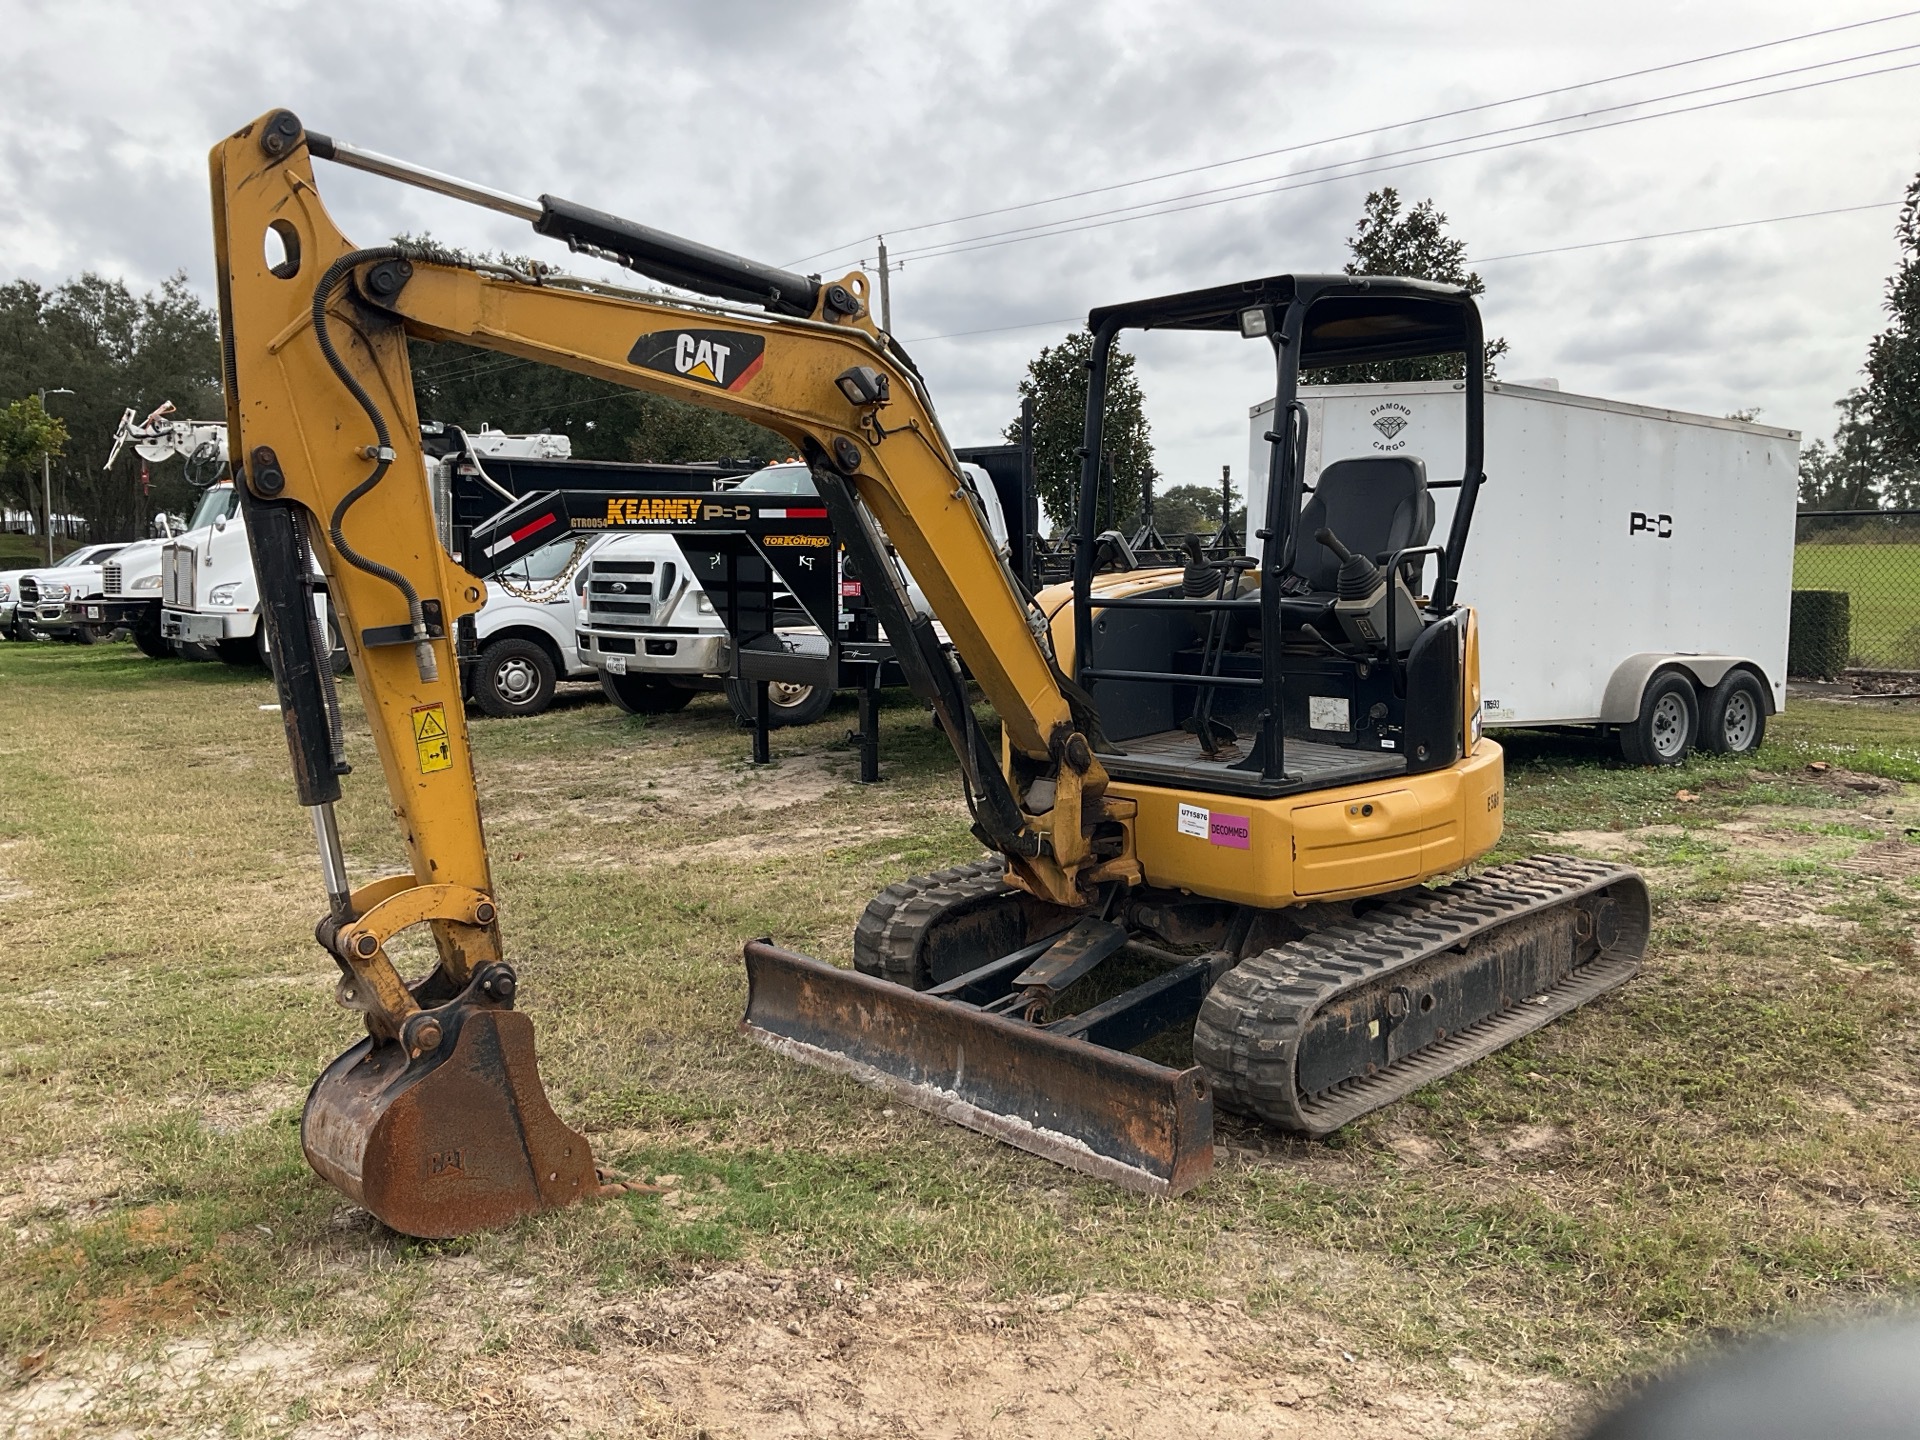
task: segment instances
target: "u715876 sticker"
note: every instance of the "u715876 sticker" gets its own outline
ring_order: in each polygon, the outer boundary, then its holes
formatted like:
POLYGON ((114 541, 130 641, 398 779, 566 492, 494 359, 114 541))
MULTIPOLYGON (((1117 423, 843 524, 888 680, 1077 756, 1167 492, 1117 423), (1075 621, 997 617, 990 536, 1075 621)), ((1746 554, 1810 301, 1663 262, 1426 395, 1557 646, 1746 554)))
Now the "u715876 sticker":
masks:
POLYGON ((1205 839, 1213 845, 1239 849, 1250 849, 1250 816, 1211 811, 1206 808, 1183 803, 1178 806, 1177 831, 1182 835, 1205 839))

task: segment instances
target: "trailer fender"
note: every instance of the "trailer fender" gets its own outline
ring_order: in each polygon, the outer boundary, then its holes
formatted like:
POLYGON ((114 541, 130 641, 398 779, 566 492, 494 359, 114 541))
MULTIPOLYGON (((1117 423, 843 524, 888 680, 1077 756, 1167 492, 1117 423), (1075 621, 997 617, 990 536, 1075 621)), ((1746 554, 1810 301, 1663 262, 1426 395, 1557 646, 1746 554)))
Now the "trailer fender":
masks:
POLYGON ((1767 698, 1769 714, 1776 713, 1772 686, 1761 666, 1746 657, 1714 654, 1680 654, 1649 652, 1630 656, 1616 667, 1609 680, 1603 698, 1600 722, 1604 724, 1628 724, 1638 717, 1646 687, 1657 673, 1671 668, 1685 672, 1703 692, 1713 689, 1732 669, 1743 668, 1751 670, 1760 681, 1767 698))

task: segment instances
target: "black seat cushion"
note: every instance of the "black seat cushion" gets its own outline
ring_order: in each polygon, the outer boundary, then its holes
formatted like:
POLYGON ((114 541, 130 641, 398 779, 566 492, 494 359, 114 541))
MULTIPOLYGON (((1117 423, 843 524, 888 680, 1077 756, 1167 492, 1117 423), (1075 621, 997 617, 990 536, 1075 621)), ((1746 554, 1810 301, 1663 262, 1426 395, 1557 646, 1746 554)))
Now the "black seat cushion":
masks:
POLYGON ((1318 529, 1329 528, 1353 552, 1373 559, 1403 548, 1426 545, 1434 527, 1435 511, 1422 459, 1409 456, 1371 456, 1338 460, 1325 466, 1302 513, 1292 569, 1316 592, 1334 592, 1341 561, 1314 538, 1318 529))

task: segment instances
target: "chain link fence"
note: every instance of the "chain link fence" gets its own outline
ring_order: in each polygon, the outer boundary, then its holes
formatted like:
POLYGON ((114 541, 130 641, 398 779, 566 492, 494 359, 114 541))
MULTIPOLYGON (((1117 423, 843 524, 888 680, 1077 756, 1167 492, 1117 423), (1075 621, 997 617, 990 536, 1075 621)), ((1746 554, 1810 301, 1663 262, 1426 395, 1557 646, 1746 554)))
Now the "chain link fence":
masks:
POLYGON ((1846 594, 1843 617, 1846 667, 1920 672, 1920 509, 1803 513, 1797 518, 1793 584, 1794 591, 1846 594))

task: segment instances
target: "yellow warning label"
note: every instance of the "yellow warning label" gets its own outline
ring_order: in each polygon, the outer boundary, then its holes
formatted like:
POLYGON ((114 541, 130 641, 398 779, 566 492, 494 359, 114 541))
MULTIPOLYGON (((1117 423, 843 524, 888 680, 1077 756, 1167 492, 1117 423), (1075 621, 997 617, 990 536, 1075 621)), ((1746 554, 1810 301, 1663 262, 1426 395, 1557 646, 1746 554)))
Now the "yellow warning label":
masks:
POLYGON ((411 719, 420 773, 428 774, 447 769, 452 766, 451 747, 443 706, 438 704, 413 708, 411 719))

